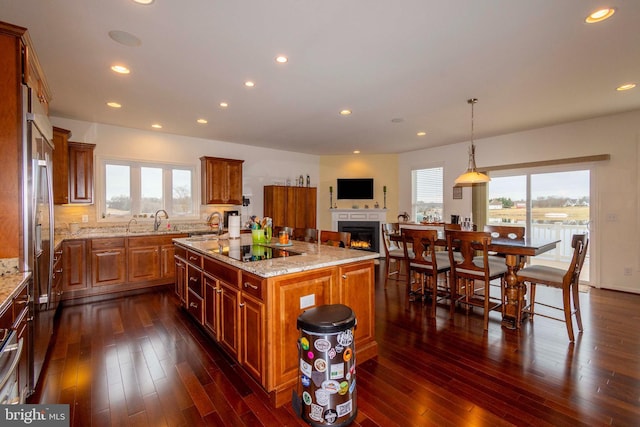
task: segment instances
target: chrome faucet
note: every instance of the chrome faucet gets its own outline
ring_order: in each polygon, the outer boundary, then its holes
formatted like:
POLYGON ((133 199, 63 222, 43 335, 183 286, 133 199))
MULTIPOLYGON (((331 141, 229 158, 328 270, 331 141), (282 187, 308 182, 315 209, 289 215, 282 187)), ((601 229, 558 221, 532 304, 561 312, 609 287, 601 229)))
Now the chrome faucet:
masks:
POLYGON ((126 229, 126 233, 129 233, 130 231, 131 224, 133 221, 136 225, 137 224, 137 220, 135 218, 131 218, 128 223, 126 229))
POLYGON ((161 222, 161 218, 159 216, 160 213, 164 213, 166 219, 169 219, 169 217, 167 213, 164 209, 160 209, 156 211, 155 215, 154 224, 154 228, 153 226, 154 231, 158 231, 161 222))
POLYGON ((213 228, 213 219, 216 218, 218 219, 217 223, 218 227, 218 231, 217 233, 218 235, 222 234, 223 228, 223 215, 218 211, 213 211, 207 218, 206 222, 209 227, 213 228))

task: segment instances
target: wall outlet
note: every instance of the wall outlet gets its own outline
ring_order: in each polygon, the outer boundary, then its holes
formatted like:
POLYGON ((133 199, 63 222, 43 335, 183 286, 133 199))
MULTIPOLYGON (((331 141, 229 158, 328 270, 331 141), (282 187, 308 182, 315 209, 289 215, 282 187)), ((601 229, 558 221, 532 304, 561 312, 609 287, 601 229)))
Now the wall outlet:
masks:
POLYGON ((83 223, 87 223, 89 222, 89 218, 88 215, 82 215, 82 218, 81 219, 83 223))
POLYGON ((315 294, 311 294, 304 296, 300 297, 300 309, 304 309, 311 306, 315 305, 315 294))
POLYGON ((625 267, 624 270, 624 276, 632 276, 632 268, 630 267, 625 267))

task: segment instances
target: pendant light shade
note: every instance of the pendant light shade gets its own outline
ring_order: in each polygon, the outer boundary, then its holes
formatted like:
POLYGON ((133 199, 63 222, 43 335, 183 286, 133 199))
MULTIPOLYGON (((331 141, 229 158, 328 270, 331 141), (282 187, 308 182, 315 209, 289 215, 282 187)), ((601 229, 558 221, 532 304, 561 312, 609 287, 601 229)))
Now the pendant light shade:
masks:
POLYGON ((478 102, 477 98, 472 98, 467 101, 471 106, 471 144, 469 148, 469 154, 468 167, 465 173, 461 174, 455 181, 455 185, 465 185, 490 182, 490 178, 485 174, 478 172, 476 167, 475 156, 474 133, 474 104, 478 102))

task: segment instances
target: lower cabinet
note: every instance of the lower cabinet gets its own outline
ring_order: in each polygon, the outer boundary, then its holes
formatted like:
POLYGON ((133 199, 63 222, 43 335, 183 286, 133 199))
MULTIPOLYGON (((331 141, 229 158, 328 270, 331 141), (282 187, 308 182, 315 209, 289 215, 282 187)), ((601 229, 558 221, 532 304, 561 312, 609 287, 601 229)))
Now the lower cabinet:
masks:
POLYGON ((233 357, 238 359, 240 338, 239 336, 240 330, 238 326, 239 322, 239 296, 240 292, 237 287, 237 282, 234 286, 221 281, 219 281, 219 329, 218 340, 222 347, 233 357))
POLYGON ((124 238, 106 238, 102 239, 91 239, 91 268, 92 286, 116 285, 125 283, 126 279, 126 251, 124 238))
MULTIPOLYGON (((4 334, 4 330, 14 330, 16 334, 16 339, 19 344, 22 339, 22 351, 19 357, 16 361, 17 385, 20 395, 26 397, 30 392, 30 380, 29 359, 32 337, 29 325, 30 319, 30 302, 29 289, 31 285, 30 279, 22 284, 21 288, 16 290, 17 294, 12 298, 11 303, 6 305, 4 310, 0 311, 0 333, 4 334)), ((6 358, 10 363, 17 353, 9 352, 6 358)), ((20 402, 3 401, 2 404, 11 404, 20 402)))
POLYGON ((55 250, 54 254, 53 267, 52 284, 52 288, 50 298, 51 298, 50 302, 54 311, 58 309, 57 308, 61 299, 63 291, 64 264, 63 250, 61 246, 59 249, 55 250))
POLYGON ((187 270, 186 257, 186 250, 183 248, 176 248, 174 257, 175 267, 175 281, 174 279, 175 287, 175 294, 179 299, 183 307, 186 303, 186 290, 185 286, 187 270))
POLYGON ((87 273, 87 240, 69 240, 62 243, 64 264, 63 271, 63 283, 62 290, 66 293, 80 290, 84 290, 88 288, 87 273))
POLYGON ((241 342, 240 347, 241 351, 239 359, 241 364, 255 379, 261 383, 263 382, 264 363, 264 334, 263 330, 265 325, 264 304, 248 295, 243 292, 241 298, 239 305, 240 311, 240 332, 241 342))

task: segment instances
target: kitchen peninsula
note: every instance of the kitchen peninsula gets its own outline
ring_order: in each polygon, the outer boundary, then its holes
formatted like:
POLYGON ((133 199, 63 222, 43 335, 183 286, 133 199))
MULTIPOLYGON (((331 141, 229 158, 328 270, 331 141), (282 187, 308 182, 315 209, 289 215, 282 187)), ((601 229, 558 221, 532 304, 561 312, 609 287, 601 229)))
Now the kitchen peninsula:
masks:
POLYGON ((290 246, 280 246, 276 243, 253 245, 250 235, 242 235, 240 239, 194 237, 174 239, 176 266, 176 292, 182 303, 197 323, 267 391, 274 406, 280 406, 290 401, 292 388, 297 384, 299 367, 297 317, 306 309, 325 304, 345 304, 354 310, 358 322, 354 332, 358 364, 377 355, 377 344, 375 340, 374 283, 374 259, 378 257, 377 253, 293 241, 290 246))

